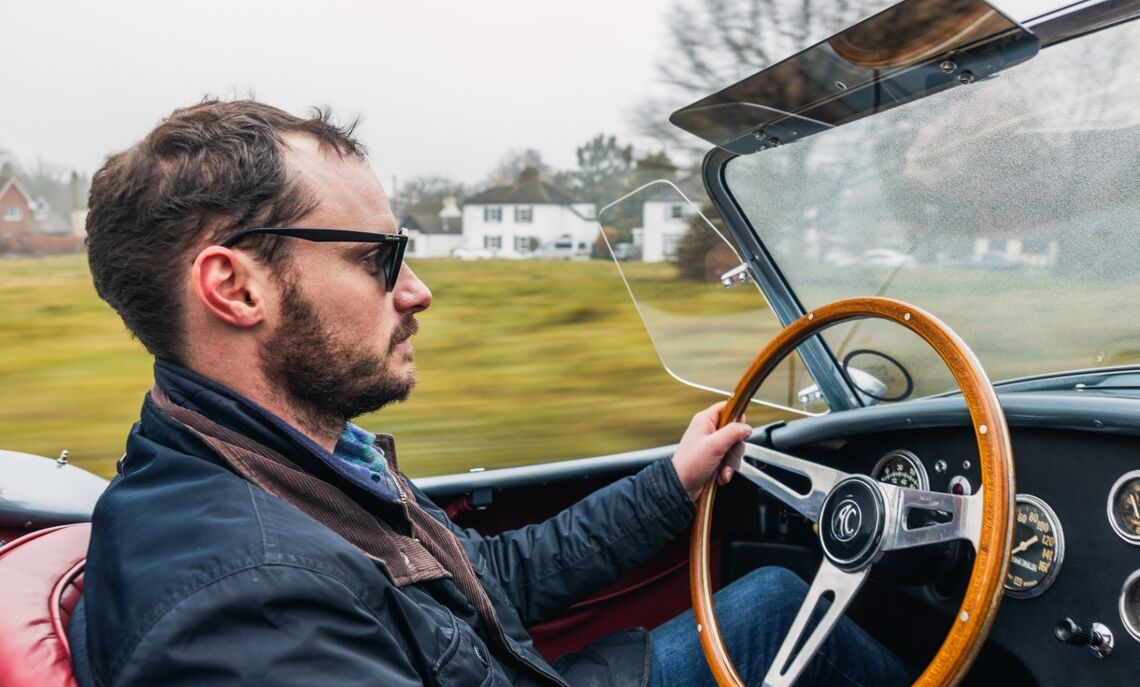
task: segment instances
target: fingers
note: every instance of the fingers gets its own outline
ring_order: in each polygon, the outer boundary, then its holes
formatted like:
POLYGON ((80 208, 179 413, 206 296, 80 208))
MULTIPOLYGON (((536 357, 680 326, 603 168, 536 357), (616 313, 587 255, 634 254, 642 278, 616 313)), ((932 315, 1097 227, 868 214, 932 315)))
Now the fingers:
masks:
POLYGON ((710 451, 722 456, 726 455, 737 443, 747 440, 751 436, 753 429, 748 425, 741 422, 733 422, 710 434, 707 439, 710 451))

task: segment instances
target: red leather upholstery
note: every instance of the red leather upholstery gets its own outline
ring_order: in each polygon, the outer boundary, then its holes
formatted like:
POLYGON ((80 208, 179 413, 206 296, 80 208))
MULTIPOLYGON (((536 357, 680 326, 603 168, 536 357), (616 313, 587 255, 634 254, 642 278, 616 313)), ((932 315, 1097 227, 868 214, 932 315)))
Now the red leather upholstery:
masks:
POLYGON ((0 547, 0 685, 7 687, 75 687, 66 632, 67 624, 82 592, 82 577, 91 525, 84 523, 36 531, 0 547))

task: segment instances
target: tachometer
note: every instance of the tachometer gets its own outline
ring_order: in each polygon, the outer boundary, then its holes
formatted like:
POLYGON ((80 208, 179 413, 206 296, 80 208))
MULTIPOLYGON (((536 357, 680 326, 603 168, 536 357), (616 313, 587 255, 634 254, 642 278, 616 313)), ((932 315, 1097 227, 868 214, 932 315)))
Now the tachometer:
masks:
POLYGON ((1109 521, 1115 532, 1124 540, 1135 545, 1140 545, 1140 470, 1125 473, 1113 486, 1108 496, 1107 510, 1109 521))
POLYGON ((1014 598, 1030 598, 1040 595, 1054 582, 1062 564, 1064 553, 1064 539, 1061 523, 1051 508, 1039 498, 1026 494, 1019 494, 1016 499, 1016 523, 1009 567, 1005 584, 1006 594, 1014 598))
POLYGON ((897 486, 914 489, 929 490, 929 479, 925 467, 915 454, 905 450, 897 449, 888 453, 879 460, 872 472, 872 477, 877 480, 897 486))

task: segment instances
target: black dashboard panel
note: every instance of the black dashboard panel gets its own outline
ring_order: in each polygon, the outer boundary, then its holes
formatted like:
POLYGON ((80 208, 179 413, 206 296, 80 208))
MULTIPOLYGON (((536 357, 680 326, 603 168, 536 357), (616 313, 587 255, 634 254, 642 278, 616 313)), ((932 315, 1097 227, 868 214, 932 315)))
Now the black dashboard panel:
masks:
MULTIPOLYGON (((1065 554, 1054 585, 1034 599, 1004 598, 989 638, 987 651, 1010 656, 1039 685, 1136 685, 1140 679, 1140 643, 1126 631, 1117 606, 1126 579, 1140 568, 1140 547, 1124 541, 1112 528, 1105 510, 1110 491, 1120 475, 1140 468, 1140 401, 1067 393, 1006 394, 1002 399, 1010 425, 1016 472, 1016 492, 1041 498, 1053 508, 1063 527, 1066 543, 1065 554), (1064 645, 1054 637, 1054 625, 1066 617, 1084 624, 1100 622, 1114 634, 1115 648, 1106 659, 1095 658, 1086 648, 1064 645)), ((980 487, 975 441, 960 399, 947 398, 843 413, 828 417, 801 421, 769 432, 775 447, 848 471, 869 474, 880 459, 891 450, 905 449, 919 458, 929 475, 931 490, 948 491, 952 479, 963 476, 975 491, 980 487)), ((944 596, 932 584, 906 590, 942 618, 954 617, 958 599, 944 596)))

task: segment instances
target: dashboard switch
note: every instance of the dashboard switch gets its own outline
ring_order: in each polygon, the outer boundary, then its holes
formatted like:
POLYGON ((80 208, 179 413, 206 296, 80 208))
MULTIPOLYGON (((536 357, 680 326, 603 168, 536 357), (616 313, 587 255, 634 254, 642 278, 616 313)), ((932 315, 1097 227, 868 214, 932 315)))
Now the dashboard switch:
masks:
POLYGON ((1103 658, 1109 655, 1113 648, 1113 636, 1111 631, 1101 623, 1094 622, 1087 626, 1082 625, 1070 618, 1065 618, 1057 623, 1054 629, 1055 637, 1061 642, 1076 646, 1086 646, 1093 655, 1099 658, 1103 658))

